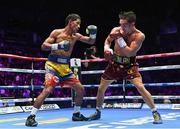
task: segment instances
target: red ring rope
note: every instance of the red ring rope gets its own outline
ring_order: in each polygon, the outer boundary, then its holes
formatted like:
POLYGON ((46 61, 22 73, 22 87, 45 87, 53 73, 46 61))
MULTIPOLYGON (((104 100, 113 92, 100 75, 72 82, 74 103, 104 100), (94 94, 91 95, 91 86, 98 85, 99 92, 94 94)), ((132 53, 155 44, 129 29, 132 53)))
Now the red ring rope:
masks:
MULTIPOLYGON (((180 55, 180 52, 174 52, 170 53, 164 53, 158 54, 144 55, 137 56, 137 59, 145 59, 154 58, 163 57, 178 56, 180 55)), ((48 59, 46 58, 29 57, 21 56, 9 54, 0 54, 0 57, 4 57, 11 58, 21 59, 35 61, 45 61, 48 59)), ((91 59, 81 60, 81 62, 100 62, 105 61, 104 57, 103 59, 91 59)))

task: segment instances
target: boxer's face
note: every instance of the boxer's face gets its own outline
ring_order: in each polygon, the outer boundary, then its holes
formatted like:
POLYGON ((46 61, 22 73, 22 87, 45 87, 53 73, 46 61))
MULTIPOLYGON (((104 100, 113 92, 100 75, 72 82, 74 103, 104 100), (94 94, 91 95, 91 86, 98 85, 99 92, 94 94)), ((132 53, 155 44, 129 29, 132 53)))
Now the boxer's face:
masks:
POLYGON ((130 33, 132 29, 134 24, 133 23, 129 23, 128 21, 124 19, 120 19, 119 23, 122 29, 124 34, 126 34, 130 33))
POLYGON ((71 27, 74 33, 75 32, 76 33, 80 28, 81 20, 80 19, 76 19, 78 20, 71 21, 71 27))

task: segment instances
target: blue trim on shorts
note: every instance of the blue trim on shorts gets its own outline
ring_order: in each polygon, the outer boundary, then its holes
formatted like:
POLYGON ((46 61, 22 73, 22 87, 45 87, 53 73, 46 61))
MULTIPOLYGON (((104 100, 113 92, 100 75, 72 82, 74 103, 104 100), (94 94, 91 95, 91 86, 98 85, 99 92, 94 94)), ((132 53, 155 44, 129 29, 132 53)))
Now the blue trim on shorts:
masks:
POLYGON ((53 74, 53 75, 58 77, 59 79, 59 81, 63 81, 68 79, 69 78, 73 75, 73 72, 72 72, 67 75, 63 76, 63 77, 59 75, 56 71, 50 70, 49 69, 48 73, 53 74))
POLYGON ((70 57, 63 56, 61 55, 53 54, 49 54, 48 56, 48 60, 56 63, 65 64, 69 64, 70 62, 70 57))

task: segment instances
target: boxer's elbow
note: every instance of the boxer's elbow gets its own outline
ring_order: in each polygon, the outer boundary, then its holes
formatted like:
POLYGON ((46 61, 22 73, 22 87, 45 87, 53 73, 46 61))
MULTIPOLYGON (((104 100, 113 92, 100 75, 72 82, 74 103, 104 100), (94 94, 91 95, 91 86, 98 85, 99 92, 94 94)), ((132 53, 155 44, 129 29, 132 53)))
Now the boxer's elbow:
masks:
POLYGON ((41 50, 45 51, 46 49, 45 45, 43 43, 41 46, 41 50))

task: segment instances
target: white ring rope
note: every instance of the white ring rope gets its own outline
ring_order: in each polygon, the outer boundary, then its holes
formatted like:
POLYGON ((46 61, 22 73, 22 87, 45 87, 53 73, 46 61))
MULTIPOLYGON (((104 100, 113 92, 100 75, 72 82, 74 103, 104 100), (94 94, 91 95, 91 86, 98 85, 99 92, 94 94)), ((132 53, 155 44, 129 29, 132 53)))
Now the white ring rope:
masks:
MULTIPOLYGON (((167 83, 144 83, 145 86, 152 87, 159 86, 157 87, 168 86, 180 86, 180 82, 169 82, 167 83)), ((16 86, 8 85, 3 85, 5 86, 0 86, 0 89, 6 88, 7 89, 26 89, 31 88, 31 85, 16 86)), ((89 87, 97 87, 100 85, 98 84, 92 84, 88 85, 83 85, 83 86, 88 88, 89 87)), ((123 87, 123 84, 110 84, 112 85, 108 85, 111 87, 123 87)), ((45 87, 42 85, 34 85, 35 90, 36 89, 40 89, 45 87)), ((135 85, 131 84, 125 84, 125 87, 132 87, 135 85)), ((61 89, 61 87, 56 87, 57 89, 61 89)))
POLYGON ((11 72, 24 73, 44 73, 47 71, 43 70, 39 70, 25 69, 11 68, 0 68, 0 71, 7 72, 11 72))
MULTIPOLYGON (((0 102, 31 102, 32 100, 32 98, 28 98, 14 99, 9 99, 5 98, 7 99, 1 99, 0 102)), ((50 101, 72 101, 72 97, 66 97, 62 98, 47 98, 44 100, 49 102, 50 101)), ((176 99, 180 99, 180 96, 174 96, 170 95, 172 96, 166 95, 168 96, 152 96, 153 99, 173 99, 171 100, 176 99)), ((107 100, 116 99, 123 99, 123 96, 105 96, 106 101, 107 100)), ((132 100, 133 99, 143 99, 142 96, 126 96, 126 99, 132 100)), ((84 97, 83 100, 96 100, 96 97, 84 97)))
MULTIPOLYGON (((176 69, 180 69, 180 65, 167 65, 165 66, 155 66, 145 67, 139 68, 139 71, 145 71, 160 70, 165 70, 176 69)), ((0 71, 5 72, 10 72, 25 73, 39 73, 37 74, 41 73, 45 73, 47 71, 43 70, 38 70, 26 69, 10 68, 0 68, 0 71)), ((95 70, 91 71, 81 71, 81 74, 99 74, 104 72, 104 70, 95 70)))
MULTIPOLYGON (((44 73, 47 71, 43 70, 26 69, 10 68, 0 68, 0 71, 7 72, 27 73, 32 73, 30 74, 39 73, 44 73)), ((139 68, 139 71, 143 71, 160 70, 165 70, 176 69, 180 69, 180 65, 168 65, 164 66, 155 66, 139 68)), ((174 52, 172 53, 166 53, 147 55, 137 56, 137 59, 145 59, 161 57, 175 56, 179 56, 180 54, 180 52, 174 52)), ((48 59, 46 58, 42 58, 26 57, 14 55, 6 54, 0 54, 1 57, 10 58, 14 58, 26 60, 35 61, 45 61, 48 59)), ((146 86, 179 86, 180 84, 180 82, 173 82, 171 83, 148 83, 144 85, 146 86)), ((9 99, 5 98, 7 99, 1 99, 0 102, 8 101, 15 102, 29 102, 33 100, 33 98, 15 99, 9 99)), ((72 97, 67 97, 65 98, 46 98, 45 101, 65 101, 69 100, 72 101, 72 97)), ((180 96, 175 96, 151 96, 155 99, 180 99, 180 96)), ((102 73, 105 71, 103 70, 96 70, 94 71, 81 71, 81 74, 97 74, 102 73)), ((105 99, 124 99, 124 96, 105 96, 105 99)), ((87 60, 83 60, 80 62, 100 62, 105 61, 104 59, 92 60, 94 59, 91 59, 87 60)), ((142 96, 126 96, 126 99, 142 99, 142 96)), ((84 100, 96 100, 96 97, 84 97, 84 100)), ((33 87, 28 85, 24 85, 26 86, 16 86, 18 88, 28 88, 33 87)), ((0 90, 2 88, 15 88, 15 86, 4 86, 0 86, 0 90)), ((113 87, 120 87, 123 85, 121 84, 116 84, 112 85, 109 86, 113 87)), ((85 87, 96 87, 100 85, 98 85, 85 85, 85 87)), ((132 84, 125 84, 125 86, 132 86, 132 84)), ((41 86, 38 86, 39 88, 43 88, 42 84, 41 86)), ((34 85, 35 87, 37 86, 35 85, 34 85)))
MULTIPOLYGON (((145 71, 160 70, 165 70, 176 69, 180 69, 180 65, 167 65, 165 66, 155 66, 145 67, 139 68, 139 71, 145 71)), ((99 74, 104 72, 104 70, 95 70, 91 71, 82 71, 81 74, 99 74)))
MULTIPOLYGON (((144 83, 145 86, 151 87, 158 86, 158 87, 161 86, 180 86, 180 82, 170 82, 168 83, 144 83)), ((111 87, 123 87, 123 84, 110 84, 112 85, 108 85, 111 87)), ((84 87, 98 87, 99 85, 100 84, 96 85, 84 85, 84 87)), ((135 85, 131 84, 125 84, 125 87, 132 87, 135 85)))

